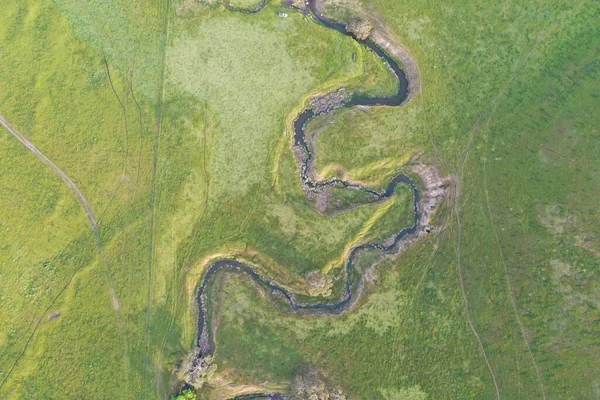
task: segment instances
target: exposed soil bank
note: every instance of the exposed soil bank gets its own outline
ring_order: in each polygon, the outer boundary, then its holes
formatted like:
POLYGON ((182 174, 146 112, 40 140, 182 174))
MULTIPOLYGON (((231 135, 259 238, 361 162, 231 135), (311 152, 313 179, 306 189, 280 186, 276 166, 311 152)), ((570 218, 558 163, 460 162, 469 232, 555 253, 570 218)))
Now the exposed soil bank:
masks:
MULTIPOLYGON (((397 62, 388 52, 401 59, 394 46, 386 45, 381 34, 375 32, 375 39, 357 40, 375 53, 385 62, 398 81, 396 93, 385 97, 370 97, 362 95, 352 95, 339 90, 315 100, 294 120, 294 151, 298 165, 302 187, 318 209, 323 211, 331 208, 330 195, 332 190, 351 190, 360 192, 360 202, 345 206, 335 211, 342 212, 357 206, 381 202, 393 196, 398 185, 406 185, 411 188, 413 199, 413 223, 407 227, 399 227, 399 231, 382 242, 373 242, 357 245, 350 250, 345 267, 345 286, 339 299, 331 302, 307 303, 298 300, 296 295, 270 278, 260 274, 249 264, 234 259, 220 259, 210 264, 200 283, 197 294, 198 316, 197 361, 189 372, 193 374, 193 367, 202 368, 203 360, 211 359, 215 349, 214 327, 211 328, 208 315, 207 290, 211 283, 219 273, 231 273, 245 275, 262 287, 276 300, 287 305, 290 311, 300 315, 338 315, 350 310, 362 293, 364 278, 355 271, 355 265, 363 252, 376 251, 382 254, 397 254, 416 240, 421 234, 430 232, 429 223, 432 214, 445 194, 447 186, 435 167, 418 164, 411 165, 411 173, 420 178, 420 189, 407 174, 399 174, 393 177, 384 190, 379 191, 361 184, 340 179, 319 180, 314 169, 314 154, 317 148, 306 141, 305 127, 308 121, 315 116, 342 107, 379 106, 398 106, 406 102, 411 93, 406 75, 397 62)), ((315 0, 308 0, 305 5, 316 22, 348 36, 352 36, 343 24, 328 20, 316 10, 315 0)), ((246 398, 285 398, 281 393, 257 394, 246 398)))

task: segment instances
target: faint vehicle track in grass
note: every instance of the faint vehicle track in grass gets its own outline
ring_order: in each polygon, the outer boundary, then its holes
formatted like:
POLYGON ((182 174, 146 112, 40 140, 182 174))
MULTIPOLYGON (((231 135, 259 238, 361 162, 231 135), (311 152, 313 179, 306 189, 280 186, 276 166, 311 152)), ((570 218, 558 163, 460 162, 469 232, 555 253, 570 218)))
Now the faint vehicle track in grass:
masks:
MULTIPOLYGON (((105 54, 103 54, 103 59, 109 84, 113 94, 117 100, 122 111, 122 116, 124 124, 125 138, 125 154, 123 160, 123 169, 121 177, 117 186, 113 192, 110 199, 101 216, 100 219, 102 219, 111 206, 118 192, 124 183, 127 176, 127 168, 129 157, 129 135, 127 113, 127 108, 117 92, 111 77, 110 68, 105 54)), ((128 365, 126 368, 126 393, 129 393, 129 378, 128 365)), ((115 304, 116 294, 113 297, 113 303, 117 311, 120 307, 117 300, 115 304)), ((124 340, 125 354, 128 354, 128 345, 124 340)), ((119 329, 122 333, 121 321, 119 321, 119 329)), ((107 268, 107 276, 109 280, 110 278, 109 272, 107 268)), ((102 253, 104 252, 103 247, 99 247, 102 253)), ((111 297, 114 291, 111 286, 111 297)))
MULTIPOLYGON (((153 140, 153 153, 149 207, 150 211, 148 225, 148 268, 146 302, 146 349, 148 354, 151 342, 150 325, 153 279, 154 257, 154 236, 156 212, 156 187, 158 160, 160 147, 160 135, 162 126, 165 86, 166 59, 169 36, 169 27, 170 21, 169 14, 171 10, 171 0, 164 0, 164 26, 162 47, 162 63, 160 73, 160 84, 157 99, 156 111, 157 113, 156 128, 153 140)), ((160 396, 160 386, 162 382, 162 374, 156 373, 155 377, 157 394, 160 396)), ((146 381, 146 374, 143 374, 144 384, 146 381)), ((155 372, 161 372, 156 369, 155 372)))
POLYGON ((122 117, 124 122, 125 138, 125 154, 123 162, 123 170, 121 182, 119 184, 119 188, 122 183, 126 175, 129 152, 129 137, 127 117, 127 110, 123 102, 117 92, 114 86, 111 76, 110 69, 105 55, 103 59, 109 83, 111 90, 118 102, 122 111, 122 117))
POLYGON ((520 331, 527 348, 528 353, 535 369, 542 394, 543 399, 546 399, 545 387, 541 375, 540 370, 532 352, 523 322, 521 320, 512 287, 511 281, 497 231, 491 209, 487 181, 487 161, 484 159, 483 166, 484 190, 485 191, 486 205, 496 244, 497 245, 503 267, 506 284, 512 307, 517 321, 520 328, 520 331))
POLYGON ((464 304, 465 314, 468 324, 476 339, 480 348, 481 352, 494 384, 496 396, 497 400, 501 398, 497 380, 488 358, 485 348, 471 316, 468 304, 462 269, 460 246, 461 242, 462 228, 460 220, 460 213, 458 205, 458 194, 457 196, 457 200, 455 204, 454 209, 457 225, 456 251, 457 263, 457 269, 459 277, 459 281, 464 304))
MULTIPOLYGON (((163 353, 166 345, 167 337, 173 326, 175 318, 178 303, 185 293, 185 277, 189 269, 189 262, 191 258, 192 248, 190 247, 187 252, 183 265, 185 266, 182 272, 178 276, 176 264, 177 264, 175 251, 173 249, 173 262, 174 266, 173 281, 173 286, 177 282, 181 282, 181 286, 178 295, 173 294, 173 300, 171 306, 171 315, 167 329, 163 335, 161 342, 161 354, 163 353)), ((206 188, 204 199, 204 206, 202 212, 196 224, 198 225, 202 223, 207 213, 209 201, 210 187, 210 176, 208 172, 207 159, 207 135, 208 127, 207 116, 204 117, 204 125, 202 131, 202 145, 203 161, 202 159, 203 178, 206 188)), ((174 289, 172 293, 176 293, 178 291, 174 289)))
MULTIPOLYGON (((99 255, 100 263, 104 268, 108 286, 113 306, 117 315, 120 336, 123 340, 123 332, 122 322, 120 316, 120 305, 112 281, 97 219, 87 199, 71 178, 46 156, 27 138, 23 135, 15 128, 0 114, 0 124, 14 137, 20 142, 44 164, 50 168, 63 182, 73 193, 82 207, 90 223, 95 240, 99 255)), ((0 385, 0 390, 11 375, 17 365, 24 355, 43 318, 44 314, 42 314, 28 338, 22 351, 0 385)), ((46 311, 53 305, 72 280, 75 274, 81 267, 79 267, 71 277, 67 283, 53 300, 46 311)), ((126 375, 128 375, 128 365, 126 365, 126 375)), ((123 341, 124 347, 127 348, 125 341, 123 341)))
POLYGON ((110 208, 112 204, 126 177, 127 167, 129 152, 129 138, 127 118, 126 108, 120 97, 117 93, 112 81, 110 70, 107 60, 105 56, 103 56, 103 59, 109 83, 109 84, 114 95, 118 101, 122 110, 123 118, 124 122, 125 136, 125 154, 123 162, 123 171, 121 177, 117 186, 112 193, 110 198, 106 206, 98 219, 98 222, 102 220, 110 208))
POLYGON ((555 150, 548 146, 544 145, 540 145, 541 148, 550 152, 551 153, 556 155, 572 164, 576 163, 575 162, 574 160, 559 152, 555 150))
POLYGON ((143 145, 143 119, 142 110, 139 103, 136 98, 134 93, 133 84, 133 74, 130 80, 129 90, 138 112, 139 134, 138 162, 135 185, 136 191, 138 186, 140 176, 141 164, 143 145))
MULTIPOLYGON (((540 42, 542 42, 552 30, 556 29, 556 24, 552 24, 538 32, 536 40, 527 53, 517 61, 516 68, 510 77, 506 80, 496 96, 491 101, 489 107, 481 113, 474 126, 457 165, 456 174, 458 178, 456 195, 453 208, 457 224, 457 241, 456 245, 457 261, 457 267, 463 300, 465 304, 465 309, 468 323, 477 340, 495 385, 497 398, 500 399, 500 394, 494 374, 486 354, 483 344, 469 313, 468 300, 465 289, 460 252, 461 229, 460 214, 460 186, 463 174, 463 170, 469 155, 470 150, 474 142, 481 124, 482 118, 487 115, 485 125, 489 124, 495 115, 500 100, 508 91, 511 86, 535 51, 540 42)), ((533 362, 536 370, 544 399, 546 399, 545 391, 541 375, 534 359, 533 362)), ((521 325, 522 332, 531 356, 533 358, 528 342, 524 334, 524 327, 521 325)), ((516 312, 516 307, 512 298, 512 288, 510 288, 510 293, 513 306, 516 312)), ((517 314, 517 318, 520 323, 520 318, 517 314)))
POLYGON ((460 177, 462 177, 463 168, 468 157, 470 147, 471 147, 481 122, 482 116, 480 116, 476 122, 461 158, 457 172, 459 179, 456 183, 456 194, 453 209, 455 216, 457 227, 456 242, 455 249, 456 255, 457 269, 461 293, 464 305, 465 315, 468 325, 476 339, 483 357, 485 363, 488 369, 494 385, 496 397, 499 400, 501 397, 497 379, 490 363, 483 343, 471 316, 469 308, 468 298, 466 292, 462 267, 461 254, 461 247, 462 227, 460 219, 460 208, 461 184, 460 177))
MULTIPOLYGON (((8 380, 12 374, 12 373, 24 355, 30 343, 38 329, 44 318, 56 302, 70 285, 76 274, 80 271, 84 264, 82 264, 74 270, 65 284, 45 309, 44 311, 37 320, 30 335, 28 337, 22 350, 19 354, 8 372, 0 384, 0 391, 8 380)), ((28 331, 35 318, 34 317, 28 328, 28 331)), ((94 235, 91 232, 90 235, 94 235)))
MULTIPOLYGON (((412 294, 408 298, 408 302, 404 310, 402 321, 405 321, 408 317, 409 312, 413 310, 415 302, 415 298, 418 296, 418 292, 421 290, 423 283, 429 272, 432 263, 439 250, 441 241, 445 236, 446 231, 445 229, 451 217, 451 213, 446 213, 441 221, 439 229, 439 233, 436 238, 433 248, 428 258, 426 263, 424 263, 425 267, 417 284, 412 291, 412 294)), ((398 352, 399 344, 402 339, 400 333, 394 337, 392 348, 390 350, 391 353, 390 364, 393 364, 398 358, 398 352)), ((394 372, 390 365, 388 379, 393 378, 394 372)))
POLYGON ((21 134, 0 114, 0 124, 19 141, 43 163, 51 169, 69 188, 76 196, 81 206, 83 207, 95 235, 99 239, 100 237, 99 228, 96 217, 87 199, 70 177, 40 151, 37 148, 31 141, 21 134))

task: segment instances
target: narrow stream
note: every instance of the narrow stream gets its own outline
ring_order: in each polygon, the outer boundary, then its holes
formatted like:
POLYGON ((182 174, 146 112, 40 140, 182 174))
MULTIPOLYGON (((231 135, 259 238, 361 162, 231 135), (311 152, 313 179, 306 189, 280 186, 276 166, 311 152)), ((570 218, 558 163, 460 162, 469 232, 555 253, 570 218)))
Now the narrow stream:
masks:
MULTIPOLYGON (((420 217, 419 206, 419 192, 413 181, 407 175, 399 174, 392 178, 385 190, 379 191, 354 183, 338 179, 320 181, 311 179, 311 166, 313 155, 306 139, 305 127, 310 120, 317 115, 313 108, 309 107, 302 112, 294 122, 294 145, 301 153, 301 157, 297 157, 302 185, 310 190, 334 187, 342 189, 362 191, 369 195, 369 199, 357 205, 381 202, 393 196, 398 185, 407 185, 412 189, 414 217, 411 226, 402 228, 384 244, 377 242, 362 244, 351 249, 345 268, 345 287, 338 301, 318 303, 304 303, 297 300, 295 294, 286 290, 272 279, 260 275, 249 265, 239 261, 223 259, 211 264, 203 277, 197 293, 197 299, 199 311, 198 326, 198 345, 201 357, 213 355, 215 348, 215 339, 208 319, 207 288, 219 273, 224 272, 234 273, 247 276, 263 287, 275 297, 284 300, 294 313, 304 315, 337 315, 348 309, 355 297, 358 280, 354 273, 355 265, 361 252, 376 250, 385 253, 394 249, 403 238, 417 231, 420 217)), ((356 106, 399 106, 408 96, 408 82, 406 76, 396 61, 371 40, 358 41, 378 55, 387 65, 395 76, 398 82, 397 91, 390 96, 378 97, 371 97, 363 95, 352 95, 343 105, 344 109, 356 106)), ((335 30, 356 40, 346 29, 345 25, 329 20, 320 14, 316 8, 315 0, 308 0, 307 4, 310 13, 316 22, 335 30)), ((284 398, 282 394, 274 393, 272 394, 256 394, 239 398, 268 398, 275 399, 284 398)), ((246 10, 234 9, 235 11, 250 12, 258 12, 265 3, 263 2, 258 9, 246 10)))

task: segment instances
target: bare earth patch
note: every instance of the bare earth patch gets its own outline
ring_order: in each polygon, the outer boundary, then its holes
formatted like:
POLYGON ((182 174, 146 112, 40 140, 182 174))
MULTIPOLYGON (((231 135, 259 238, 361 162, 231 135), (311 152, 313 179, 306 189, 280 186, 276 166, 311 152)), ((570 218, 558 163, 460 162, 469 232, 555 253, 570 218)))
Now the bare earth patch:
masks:
POLYGON ((416 60, 411 54, 406 47, 404 47, 391 31, 385 26, 380 18, 372 18, 373 28, 370 37, 373 41, 401 63, 402 68, 406 75, 409 85, 408 96, 404 103, 409 103, 413 99, 421 92, 421 84, 420 71, 416 60))

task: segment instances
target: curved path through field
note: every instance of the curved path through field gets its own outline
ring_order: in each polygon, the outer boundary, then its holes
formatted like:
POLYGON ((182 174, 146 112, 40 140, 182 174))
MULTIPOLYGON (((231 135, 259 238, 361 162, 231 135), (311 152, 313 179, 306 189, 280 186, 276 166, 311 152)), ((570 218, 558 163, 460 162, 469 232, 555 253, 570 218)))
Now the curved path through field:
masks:
MULTIPOLYGON (((44 164, 48 166, 65 184, 73 193, 84 210, 89 221, 95 238, 100 258, 100 263, 105 267, 108 276, 108 270, 105 252, 101 237, 100 231, 97 219, 87 199, 78 187, 67 174, 63 171, 37 148, 32 142, 18 131, 0 114, 0 124, 19 141, 44 164)), ((109 282, 109 288, 114 308, 118 312, 120 307, 116 293, 110 282, 110 278, 108 278, 109 282)))
MULTIPOLYGON (((36 157, 53 171, 73 193, 82 207, 90 223, 93 235, 95 239, 99 255, 100 264, 104 267, 107 278, 107 282, 113 306, 117 315, 119 326, 120 333, 122 329, 119 313, 120 306, 116 292, 112 284, 109 270, 104 248, 101 237, 98 221, 92 209, 90 204, 85 196, 69 176, 35 146, 32 142, 9 123, 4 116, 0 114, 0 124, 14 137, 20 142, 36 157)), ((29 336, 23 349, 0 384, 0 389, 2 388, 23 356, 29 344, 36 332, 44 316, 62 293, 70 283, 74 275, 72 275, 68 282, 50 304, 43 314, 39 318, 33 330, 29 336)))
POLYGON ((89 220, 95 235, 99 235, 98 223, 94 213, 88 201, 82 192, 66 173, 64 172, 38 149, 33 143, 19 132, 0 114, 0 124, 19 141, 44 164, 48 166, 69 188, 75 195, 83 208, 89 220))

